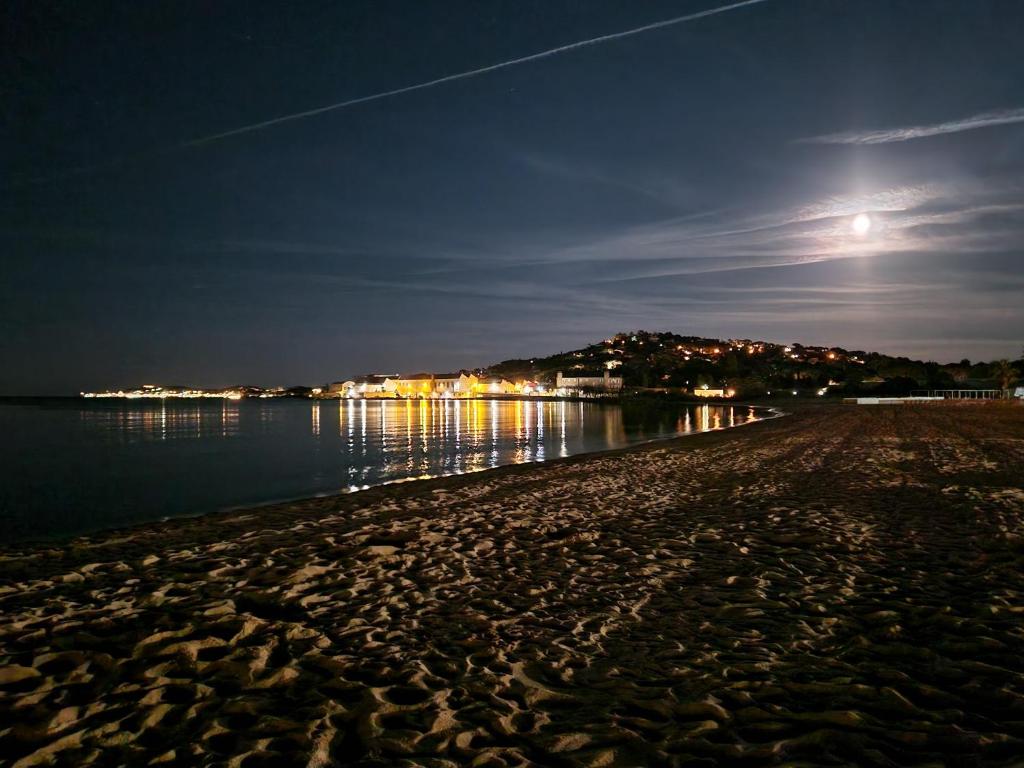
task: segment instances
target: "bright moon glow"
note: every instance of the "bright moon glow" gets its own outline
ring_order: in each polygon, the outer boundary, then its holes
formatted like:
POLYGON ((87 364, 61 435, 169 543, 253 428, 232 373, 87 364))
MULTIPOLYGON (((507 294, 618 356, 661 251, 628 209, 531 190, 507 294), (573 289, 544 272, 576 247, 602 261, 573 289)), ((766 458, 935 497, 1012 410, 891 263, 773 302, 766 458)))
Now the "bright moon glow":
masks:
POLYGON ((852 223, 852 227, 855 233, 862 236, 868 233, 872 224, 870 217, 864 213, 860 213, 855 216, 852 223))

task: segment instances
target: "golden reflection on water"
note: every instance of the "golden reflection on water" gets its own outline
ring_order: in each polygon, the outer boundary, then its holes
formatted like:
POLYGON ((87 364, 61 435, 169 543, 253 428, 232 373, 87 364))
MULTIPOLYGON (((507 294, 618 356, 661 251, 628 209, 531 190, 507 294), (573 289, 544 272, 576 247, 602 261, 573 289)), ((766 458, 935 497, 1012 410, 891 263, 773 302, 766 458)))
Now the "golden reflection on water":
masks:
MULTIPOLYGON (((339 402, 339 435, 347 437, 342 450, 350 456, 360 458, 376 452, 381 468, 388 472, 395 468, 396 453, 403 454, 404 473, 413 476, 437 471, 437 456, 443 472, 460 473, 511 462, 544 461, 551 447, 559 457, 570 455, 569 437, 573 432, 578 439, 585 437, 585 418, 591 430, 600 427, 603 442, 612 445, 625 444, 629 439, 618 409, 594 407, 589 413, 582 404, 561 402, 454 400, 356 401, 339 402), (399 409, 405 418, 397 421, 393 413, 399 409), (558 427, 553 433, 547 429, 552 423, 558 427), (399 434, 404 440, 398 449, 399 434), (367 417, 373 411, 377 412, 374 418, 367 417)), ((313 405, 313 436, 319 436, 319 405, 313 405)), ((353 486, 359 472, 351 466, 349 473, 353 486)), ((675 427, 681 432, 689 422, 689 415, 675 427)))
POLYGON ((619 406, 537 399, 521 401, 443 400, 422 402, 359 400, 123 401, 90 401, 8 407, 9 433, 32 448, 11 453, 12 479, 27 490, 55 487, 64 494, 44 495, 53 522, 81 519, 86 527, 98 524, 120 525, 148 519, 353 489, 428 475, 456 474, 526 460, 541 461, 656 439, 745 423, 763 412, 744 405, 731 408, 708 404, 670 409, 651 409, 628 403, 619 406), (57 473, 68 482, 51 483, 57 473))
POLYGON ((536 458, 537 461, 545 461, 545 455, 544 420, 544 403, 537 405, 536 424, 537 445, 536 458))
MULTIPOLYGON (((498 435, 498 412, 497 401, 491 401, 491 442, 492 446, 491 459, 491 466, 496 466, 498 459, 497 447, 498 435)), ((457 466, 459 458, 457 453, 454 461, 457 466)))
POLYGON ((566 405, 565 401, 559 402, 560 434, 560 457, 564 457, 569 456, 566 439, 566 405))
MULTIPOLYGON (((542 461, 551 456, 564 457, 574 453, 618 447, 641 440, 726 428, 760 418, 753 407, 701 405, 655 415, 589 403, 540 400, 360 400, 308 402, 307 441, 311 438, 329 460, 332 456, 345 478, 344 487, 357 488, 382 479, 469 472, 501 464, 542 461), (337 408, 337 432, 322 429, 323 411, 337 408)), ((224 401, 219 404, 153 404, 82 408, 81 421, 118 440, 228 440, 241 434, 271 435, 288 432, 296 440, 294 415, 304 412, 301 402, 262 403, 224 401)))
POLYGON ((212 403, 196 405, 189 403, 175 403, 169 406, 165 401, 143 404, 92 404, 79 410, 78 415, 80 423, 107 439, 126 442, 158 440, 193 439, 208 437, 230 438, 237 435, 239 428, 239 402, 226 400, 217 404, 212 403))

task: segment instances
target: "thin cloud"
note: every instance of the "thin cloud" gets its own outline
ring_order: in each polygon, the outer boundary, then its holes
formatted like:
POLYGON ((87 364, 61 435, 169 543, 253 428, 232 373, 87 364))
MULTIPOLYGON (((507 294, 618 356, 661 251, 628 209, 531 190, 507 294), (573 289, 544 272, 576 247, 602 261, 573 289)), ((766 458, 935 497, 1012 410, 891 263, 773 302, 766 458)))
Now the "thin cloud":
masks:
POLYGON ((572 280, 571 273, 586 267, 592 285, 640 283, 646 286, 672 278, 808 265, 821 262, 937 252, 956 252, 978 256, 1010 250, 1024 227, 1016 184, 990 184, 924 184, 894 187, 851 196, 835 196, 766 213, 743 216, 731 221, 686 221, 675 219, 652 222, 605 234, 561 248, 537 246, 516 249, 513 256, 498 255, 489 260, 493 267, 556 269, 560 279, 572 280), (867 210, 875 223, 868 237, 855 237, 850 224, 853 214, 867 210))
MULTIPOLYGON (((647 171, 638 172, 627 166, 610 169, 597 164, 566 161, 558 158, 528 152, 520 154, 519 158, 524 166, 539 174, 572 182, 580 182, 621 190, 669 209, 686 208, 701 195, 696 185, 686 184, 668 175, 661 175, 647 171)), ((688 218, 709 216, 710 212, 691 213, 688 218)))
POLYGON ((830 144, 867 145, 900 142, 916 139, 962 132, 990 127, 1024 122, 1024 107, 983 113, 963 119, 928 125, 919 125, 867 131, 853 131, 836 133, 800 139, 796 143, 813 144, 830 144))

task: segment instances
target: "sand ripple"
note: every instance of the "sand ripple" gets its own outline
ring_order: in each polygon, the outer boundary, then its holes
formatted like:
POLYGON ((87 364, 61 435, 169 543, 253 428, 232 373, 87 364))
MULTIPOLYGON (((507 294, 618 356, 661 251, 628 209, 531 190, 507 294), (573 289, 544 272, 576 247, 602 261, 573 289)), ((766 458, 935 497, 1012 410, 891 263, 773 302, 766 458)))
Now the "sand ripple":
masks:
POLYGON ((1024 408, 818 408, 770 423, 648 448, 142 528, 54 546, 4 551, 0 562, 0 765, 424 766, 813 764, 912 765, 1012 765, 1024 757, 1024 408))

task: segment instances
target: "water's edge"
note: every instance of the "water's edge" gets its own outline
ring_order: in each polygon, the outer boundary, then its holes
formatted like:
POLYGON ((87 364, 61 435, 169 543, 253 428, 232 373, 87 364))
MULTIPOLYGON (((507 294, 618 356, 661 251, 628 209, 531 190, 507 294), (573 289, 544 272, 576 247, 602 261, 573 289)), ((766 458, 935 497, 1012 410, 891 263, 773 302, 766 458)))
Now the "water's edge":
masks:
POLYGON ((562 463, 637 450, 654 445, 732 430, 741 427, 766 423, 792 415, 776 407, 735 403, 734 407, 745 407, 769 414, 754 420, 726 426, 709 428, 698 432, 682 433, 638 441, 629 445, 601 450, 587 451, 541 460, 533 459, 470 470, 383 481, 353 490, 334 491, 225 506, 204 512, 176 515, 124 526, 99 527, 91 531, 20 539, 10 544, 0 543, 0 553, 30 550, 46 546, 60 547, 75 542, 85 542, 117 535, 123 535, 176 521, 190 521, 236 514, 288 504, 299 504, 333 498, 349 497, 393 486, 409 486, 409 493, 415 493, 415 485, 459 477, 475 477, 488 472, 506 471, 518 467, 554 466, 562 463))

